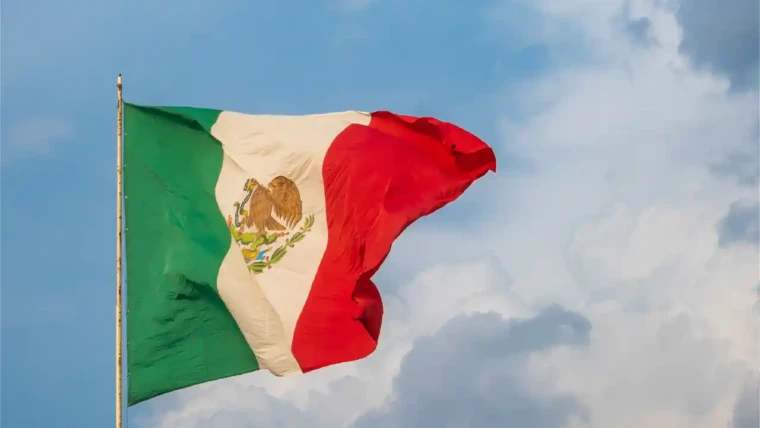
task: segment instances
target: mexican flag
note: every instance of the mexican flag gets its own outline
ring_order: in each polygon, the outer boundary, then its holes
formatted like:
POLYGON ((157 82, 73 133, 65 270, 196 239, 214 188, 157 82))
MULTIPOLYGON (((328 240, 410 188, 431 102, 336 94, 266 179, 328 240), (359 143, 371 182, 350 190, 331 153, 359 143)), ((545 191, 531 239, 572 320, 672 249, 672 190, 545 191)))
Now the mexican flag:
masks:
POLYGON ((388 254, 395 239, 409 224, 456 199, 477 179, 496 167, 493 151, 481 140, 455 125, 430 118, 418 118, 383 112, 366 113, 356 111, 298 116, 252 115, 208 109, 142 106, 126 103, 124 107, 124 187, 126 256, 128 400, 131 405, 180 388, 265 368, 277 376, 308 372, 329 365, 363 358, 375 350, 380 332, 383 309, 380 295, 371 278, 388 254))

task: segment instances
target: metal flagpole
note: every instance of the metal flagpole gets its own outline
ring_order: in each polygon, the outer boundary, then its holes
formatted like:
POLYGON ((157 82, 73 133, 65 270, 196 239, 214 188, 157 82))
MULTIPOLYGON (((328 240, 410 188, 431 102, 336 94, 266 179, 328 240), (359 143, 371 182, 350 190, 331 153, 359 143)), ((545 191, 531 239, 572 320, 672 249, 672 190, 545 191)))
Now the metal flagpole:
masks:
POLYGON ((116 428, 122 428, 122 180, 123 172, 122 168, 123 156, 122 149, 123 145, 122 140, 122 110, 123 106, 122 97, 122 77, 120 73, 117 78, 117 206, 116 263, 116 338, 116 408, 115 412, 116 420, 116 428))

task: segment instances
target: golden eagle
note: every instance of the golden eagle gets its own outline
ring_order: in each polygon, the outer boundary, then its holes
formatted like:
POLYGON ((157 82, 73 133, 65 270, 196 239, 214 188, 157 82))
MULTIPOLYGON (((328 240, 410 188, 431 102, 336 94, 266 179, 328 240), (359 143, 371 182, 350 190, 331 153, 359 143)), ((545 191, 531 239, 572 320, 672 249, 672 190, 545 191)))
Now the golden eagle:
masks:
POLYGON ((259 235, 265 235, 267 230, 272 231, 279 231, 294 227, 302 219, 302 202, 298 188, 293 181, 283 176, 277 176, 265 188, 252 178, 248 180, 245 187, 247 191, 252 191, 248 214, 242 221, 247 227, 255 226, 259 235), (281 224, 272 216, 273 210, 275 215, 284 221, 285 225, 281 224))

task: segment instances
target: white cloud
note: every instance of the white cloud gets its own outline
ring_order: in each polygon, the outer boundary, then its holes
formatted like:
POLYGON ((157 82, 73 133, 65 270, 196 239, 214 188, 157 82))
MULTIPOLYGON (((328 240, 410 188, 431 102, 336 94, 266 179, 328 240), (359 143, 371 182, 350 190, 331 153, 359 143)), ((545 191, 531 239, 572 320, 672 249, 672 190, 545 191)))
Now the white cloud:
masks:
POLYGON ((345 427, 369 409, 381 406, 392 390, 392 381, 400 369, 401 360, 412 348, 413 342, 421 336, 435 333, 445 322, 458 315, 491 311, 513 314, 509 279, 495 261, 489 259, 479 262, 464 263, 456 267, 436 267, 422 274, 395 294, 384 296, 385 318, 382 335, 382 346, 371 356, 358 362, 329 367, 301 376, 276 378, 265 372, 261 372, 199 386, 156 400, 156 408, 171 408, 143 421, 144 426, 167 428, 190 426, 200 420, 207 421, 214 417, 239 419, 255 413, 260 402, 280 399, 283 404, 270 410, 286 427, 297 427, 302 413, 308 416, 312 427, 345 427), (280 407, 289 409, 280 413, 280 407))
POLYGON ((532 318, 507 320, 492 312, 457 317, 448 322, 433 335, 420 338, 402 361, 401 370, 394 381, 393 395, 385 407, 365 414, 355 423, 356 427, 443 426, 472 427, 503 426, 505 421, 516 427, 552 428, 573 421, 584 421, 588 419, 587 410, 573 394, 560 394, 544 391, 532 376, 525 376, 525 364, 530 357, 550 349, 567 348, 582 348, 588 345, 590 324, 586 318, 553 305, 544 309, 532 318))
MULTIPOLYGON (((553 72, 522 88, 511 100, 531 114, 521 123, 504 116, 499 126, 508 150, 535 163, 535 173, 502 169, 494 179, 505 196, 484 198, 480 209, 495 212, 489 223, 468 226, 467 232, 414 227, 397 244, 386 267, 405 275, 422 269, 412 282, 385 294, 386 316, 378 351, 364 361, 328 368, 303 377, 279 379, 260 373, 185 391, 151 426, 174 428, 217 417, 253 426, 256 413, 264 411, 256 403, 274 400, 268 417, 290 427, 305 416, 312 426, 347 426, 370 411, 381 421, 403 421, 410 397, 404 385, 402 361, 412 354, 418 360, 424 347, 449 334, 447 322, 460 315, 491 312, 510 319, 530 318, 552 302, 586 317, 591 325, 588 347, 554 348, 531 354, 518 365, 505 357, 504 374, 517 370, 529 396, 547 403, 558 396, 576 399, 586 416, 574 418, 568 427, 728 427, 736 413, 747 424, 746 381, 758 368, 757 316, 758 246, 719 246, 719 224, 736 200, 756 199, 755 190, 714 172, 713 165, 757 142, 758 92, 731 93, 725 78, 694 69, 678 49, 682 32, 673 11, 654 1, 611 2, 556 0, 527 3, 545 20, 543 29, 573 27, 592 53, 591 61, 553 72), (627 9, 626 19, 649 18, 651 45, 635 45, 615 21, 627 9), (433 248, 429 254, 417 255, 422 248, 433 248)), ((484 376, 457 379, 456 387, 469 391, 484 391, 484 376)), ((493 364, 492 357, 469 352, 463 371, 493 364)), ((541 30, 540 37, 551 45, 561 43, 558 32, 541 30)), ((438 402, 439 406, 457 405, 464 413, 478 404, 438 402)), ((436 414, 416 420, 414 427, 436 421, 436 414)))
MULTIPOLYGON (((505 139, 522 154, 535 158, 542 176, 508 185, 505 192, 522 196, 518 201, 511 200, 512 212, 524 213, 505 232, 514 244, 504 254, 506 268, 515 278, 518 292, 523 278, 541 278, 575 285, 561 288, 563 303, 572 309, 582 307, 594 326, 590 348, 583 353, 555 355, 535 362, 536 370, 554 378, 560 390, 580 394, 591 409, 590 427, 702 427, 725 426, 731 421, 733 405, 746 377, 758 365, 757 316, 752 310, 758 278, 756 248, 719 249, 716 226, 734 200, 752 196, 752 191, 712 175, 708 167, 713 161, 754 141, 758 117, 757 93, 727 95, 724 79, 693 71, 672 40, 674 19, 665 19, 659 10, 652 30, 659 43, 647 50, 618 44, 626 59, 567 70, 551 75, 524 89, 523 102, 537 111, 527 123, 515 124, 505 120, 505 139), (522 244, 530 227, 533 251, 529 257, 543 262, 535 267, 525 263, 522 244), (541 233, 540 224, 551 225, 549 232, 541 233), (548 266, 563 272, 540 272, 548 266), (561 255, 553 246, 565 248, 561 255)), ((549 288, 538 291, 536 298, 552 292, 549 288)), ((595 26, 590 36, 603 34, 595 26)), ((597 17, 589 26, 605 21, 597 17)))
POLYGON ((70 139, 74 136, 74 126, 72 122, 63 118, 48 116, 41 116, 24 119, 12 125, 7 139, 4 139, 2 158, 4 163, 14 158, 25 156, 47 156, 51 155, 57 143, 70 139))

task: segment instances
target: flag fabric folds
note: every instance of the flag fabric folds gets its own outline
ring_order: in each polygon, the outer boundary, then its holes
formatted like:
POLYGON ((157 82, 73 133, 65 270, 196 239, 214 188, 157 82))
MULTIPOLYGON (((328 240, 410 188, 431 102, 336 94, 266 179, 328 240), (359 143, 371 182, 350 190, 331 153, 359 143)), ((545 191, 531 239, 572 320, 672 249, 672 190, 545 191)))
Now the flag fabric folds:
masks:
POLYGON ((451 123, 384 112, 347 112, 298 116, 252 115, 208 109, 142 106, 125 103, 124 171, 127 313, 128 402, 134 404, 180 388, 265 368, 277 376, 308 372, 322 367, 367 357, 377 346, 383 312, 381 297, 371 278, 388 254, 393 242, 409 224, 455 200, 477 179, 497 166, 492 149, 477 137, 451 123))

